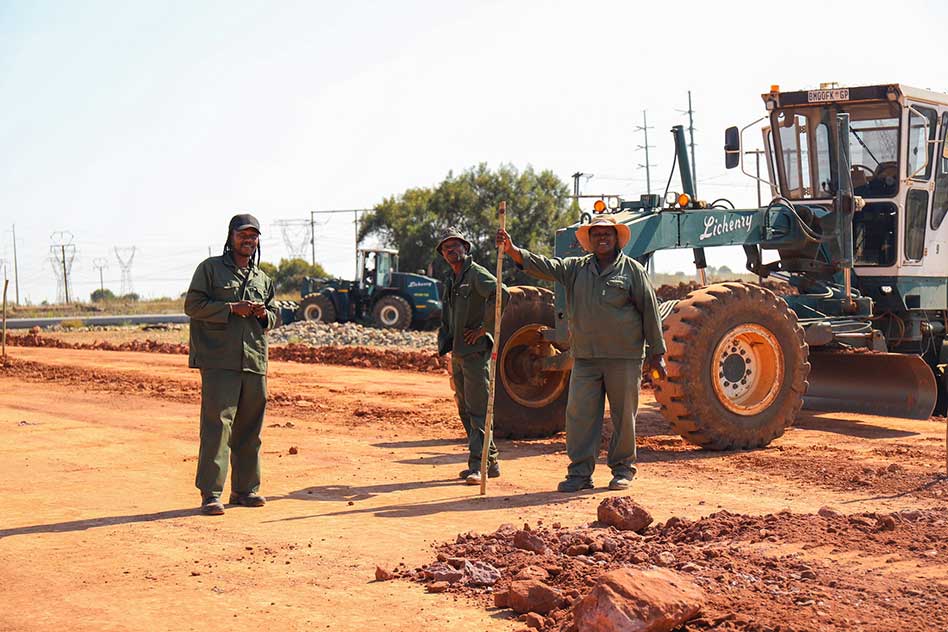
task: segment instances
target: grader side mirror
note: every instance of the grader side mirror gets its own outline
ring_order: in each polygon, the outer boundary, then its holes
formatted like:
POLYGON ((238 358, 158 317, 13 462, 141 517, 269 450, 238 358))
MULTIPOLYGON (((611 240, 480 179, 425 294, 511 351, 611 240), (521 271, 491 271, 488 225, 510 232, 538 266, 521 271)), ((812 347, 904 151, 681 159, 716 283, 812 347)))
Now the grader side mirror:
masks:
POLYGON ((740 134, 737 126, 733 126, 726 129, 725 136, 725 160, 727 169, 731 169, 737 167, 740 162, 740 134))

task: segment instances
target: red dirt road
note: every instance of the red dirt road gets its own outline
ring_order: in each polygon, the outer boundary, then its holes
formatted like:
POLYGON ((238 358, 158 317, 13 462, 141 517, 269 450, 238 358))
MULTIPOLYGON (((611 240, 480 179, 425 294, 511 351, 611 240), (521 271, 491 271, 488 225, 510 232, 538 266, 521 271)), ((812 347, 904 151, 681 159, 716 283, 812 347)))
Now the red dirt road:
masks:
MULTIPOLYGON (((0 610, 0 630, 295 630, 299 629, 510 630, 523 628, 505 612, 485 610, 481 601, 450 594, 427 594, 416 584, 403 581, 374 582, 375 566, 414 568, 432 560, 435 546, 464 532, 490 533, 503 523, 582 525, 595 519, 595 509, 607 490, 573 496, 550 492, 566 468, 562 437, 532 442, 500 442, 504 477, 490 481, 487 499, 455 480, 466 459, 447 381, 439 375, 273 362, 269 382, 272 399, 263 436, 265 509, 229 508, 224 517, 199 516, 193 480, 197 444, 198 374, 186 368, 186 357, 160 354, 9 348, 14 363, 0 370, 0 490, 6 505, 0 525, 0 577, 5 607, 0 610)), ((936 475, 944 470, 944 424, 842 414, 806 415, 770 448, 753 452, 715 453, 698 451, 670 433, 649 393, 644 393, 640 421, 640 473, 630 494, 661 522, 673 517, 696 519, 722 509, 739 514, 814 513, 825 504, 847 514, 917 509, 945 511, 948 483, 936 475)), ((888 582, 912 580, 948 587, 948 560, 940 547, 919 566, 903 551, 881 551, 852 541, 832 556, 838 566, 870 579, 883 595, 888 582)), ((791 541, 769 541, 763 553, 824 560, 830 552, 791 541)), ((600 465, 595 481, 604 486, 609 473, 600 465)), ((801 608, 801 625, 814 616, 801 608)))

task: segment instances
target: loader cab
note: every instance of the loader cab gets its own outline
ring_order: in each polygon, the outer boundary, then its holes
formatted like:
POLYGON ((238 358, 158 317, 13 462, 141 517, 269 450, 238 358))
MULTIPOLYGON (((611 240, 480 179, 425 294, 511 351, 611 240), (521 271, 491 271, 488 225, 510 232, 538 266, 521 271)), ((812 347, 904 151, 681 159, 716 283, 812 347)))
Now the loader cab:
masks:
POLYGON ((378 288, 390 287, 392 283, 392 273, 397 271, 398 265, 398 251, 390 249, 360 249, 358 252, 360 260, 360 286, 369 296, 378 288))
POLYGON ((830 207, 841 179, 837 169, 836 113, 845 112, 850 115, 850 174, 854 193, 867 203, 853 218, 853 249, 856 274, 861 277, 888 277, 915 278, 914 284, 931 288, 931 298, 920 302, 945 306, 944 278, 948 277, 948 222, 943 221, 948 213, 948 95, 896 84, 847 88, 824 86, 819 90, 780 92, 778 88, 762 96, 769 112, 763 138, 772 192, 793 201, 830 207))

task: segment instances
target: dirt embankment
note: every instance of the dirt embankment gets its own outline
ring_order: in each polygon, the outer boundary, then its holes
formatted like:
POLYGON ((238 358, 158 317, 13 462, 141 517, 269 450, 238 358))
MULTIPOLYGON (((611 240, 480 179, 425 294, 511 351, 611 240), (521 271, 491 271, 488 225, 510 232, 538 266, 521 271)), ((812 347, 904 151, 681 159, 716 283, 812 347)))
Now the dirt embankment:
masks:
MULTIPOLYGON (((437 373, 447 370, 447 360, 433 352, 417 351, 376 347, 346 346, 330 346, 314 347, 298 344, 291 344, 284 346, 270 346, 269 359, 306 363, 332 364, 368 368, 395 369, 437 373)), ((124 351, 188 355, 188 344, 160 342, 152 340, 136 340, 118 343, 99 341, 89 343, 69 342, 35 333, 18 335, 8 333, 7 344, 14 346, 87 350, 124 351)))
MULTIPOLYGON (((656 288, 656 295, 659 301, 678 300, 682 300, 691 292, 702 288, 702 286, 695 281, 681 282, 676 286, 665 284, 656 288)), ((773 292, 778 296, 783 296, 796 295, 797 291, 794 287, 783 281, 764 280, 762 284, 763 287, 773 292)))

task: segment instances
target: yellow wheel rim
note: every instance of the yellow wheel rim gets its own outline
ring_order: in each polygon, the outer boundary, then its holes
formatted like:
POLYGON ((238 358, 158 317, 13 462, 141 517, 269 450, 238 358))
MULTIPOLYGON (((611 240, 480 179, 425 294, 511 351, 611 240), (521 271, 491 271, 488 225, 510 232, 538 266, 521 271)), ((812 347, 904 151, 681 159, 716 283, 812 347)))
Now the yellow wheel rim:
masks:
POLYGON ((556 400, 562 393, 568 381, 569 371, 544 372, 539 369, 543 360, 559 353, 550 343, 542 339, 542 331, 549 328, 542 325, 531 324, 522 327, 513 333, 506 343, 499 359, 500 376, 507 393, 517 403, 530 408, 542 408, 556 400))
POLYGON ((767 409, 777 399, 784 380, 783 357, 781 346, 772 332, 759 324, 745 324, 728 331, 716 347, 711 362, 711 382, 719 402, 729 411, 742 416, 756 415, 767 409))

